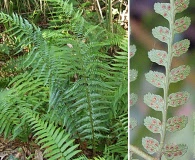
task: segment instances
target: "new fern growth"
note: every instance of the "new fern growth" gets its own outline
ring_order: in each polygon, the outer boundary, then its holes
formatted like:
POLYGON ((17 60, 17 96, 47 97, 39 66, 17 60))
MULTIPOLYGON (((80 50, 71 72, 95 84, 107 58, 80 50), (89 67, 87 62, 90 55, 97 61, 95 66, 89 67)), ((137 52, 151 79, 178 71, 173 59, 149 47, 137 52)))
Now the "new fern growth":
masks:
POLYGON ((176 158, 185 154, 187 150, 187 144, 178 144, 174 143, 166 144, 165 141, 167 132, 175 132, 180 130, 184 128, 188 122, 188 118, 184 115, 182 116, 168 117, 169 107, 177 107, 185 104, 189 97, 189 93, 185 91, 182 91, 174 93, 170 93, 170 84, 178 82, 185 79, 190 73, 190 67, 186 65, 179 66, 175 68, 172 68, 172 61, 174 57, 178 57, 185 53, 188 49, 190 44, 189 40, 185 39, 174 43, 174 39, 176 34, 181 33, 188 29, 191 22, 189 17, 183 17, 176 20, 176 14, 182 12, 187 8, 189 4, 189 0, 170 0, 170 3, 155 3, 154 8, 155 12, 161 15, 168 20, 169 27, 159 26, 154 28, 152 31, 153 36, 162 42, 167 43, 167 51, 162 50, 154 49, 148 52, 148 56, 151 61, 156 63, 165 67, 165 74, 157 71, 149 71, 146 75, 146 80, 154 86, 163 89, 163 95, 158 95, 151 93, 146 94, 144 97, 144 103, 151 108, 157 112, 162 114, 162 120, 149 116, 144 119, 144 124, 148 130, 154 133, 159 135, 159 140, 155 139, 151 137, 146 137, 142 139, 142 144, 146 151, 150 154, 154 154, 154 158, 146 155, 146 154, 134 147, 131 148, 137 153, 144 158, 149 159, 161 159, 163 155, 168 159, 176 158))

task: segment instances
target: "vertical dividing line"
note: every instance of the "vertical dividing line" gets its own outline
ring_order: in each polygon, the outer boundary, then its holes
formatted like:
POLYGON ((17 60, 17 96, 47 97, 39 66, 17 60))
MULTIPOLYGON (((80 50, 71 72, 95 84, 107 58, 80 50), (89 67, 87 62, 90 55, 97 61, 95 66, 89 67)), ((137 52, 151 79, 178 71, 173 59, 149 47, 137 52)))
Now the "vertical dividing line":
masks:
POLYGON ((128 159, 130 159, 130 127, 129 129, 130 123, 130 53, 129 55, 130 51, 130 23, 129 21, 128 28, 128 78, 127 76, 128 82, 128 104, 127 102, 128 106, 128 159))

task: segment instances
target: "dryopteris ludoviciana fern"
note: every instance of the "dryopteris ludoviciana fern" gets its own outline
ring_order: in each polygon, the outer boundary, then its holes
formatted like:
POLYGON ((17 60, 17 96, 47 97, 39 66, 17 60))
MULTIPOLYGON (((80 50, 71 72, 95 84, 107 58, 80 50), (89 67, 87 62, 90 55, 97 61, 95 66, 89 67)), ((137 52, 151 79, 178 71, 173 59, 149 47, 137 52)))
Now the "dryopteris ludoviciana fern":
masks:
MULTIPOLYGON (((172 83, 175 83, 184 79, 189 75, 190 71, 190 67, 185 65, 180 66, 176 68, 171 67, 173 57, 178 57, 185 53, 188 49, 190 44, 189 40, 185 39, 178 42, 174 42, 175 34, 181 33, 188 29, 191 21, 189 17, 183 17, 176 20, 176 14, 181 12, 187 8, 189 4, 189 0, 170 0, 170 3, 155 3, 154 8, 155 12, 161 15, 168 20, 169 24, 169 28, 160 26, 154 28, 152 31, 153 36, 162 42, 167 43, 167 51, 160 50, 156 49, 152 49, 148 54, 151 61, 156 63, 165 67, 165 74, 160 72, 154 71, 150 71, 145 75, 148 82, 157 87, 163 89, 163 96, 153 94, 149 93, 144 96, 144 102, 151 108, 157 111, 162 113, 162 120, 149 116, 145 118, 144 123, 147 129, 154 133, 160 134, 159 141, 151 137, 146 137, 142 139, 142 144, 149 154, 155 154, 154 158, 147 156, 146 160, 147 159, 161 159, 163 155, 167 159, 171 159, 176 158, 185 154, 187 150, 186 144, 174 144, 176 143, 165 144, 166 134, 168 132, 175 132, 180 130, 184 128, 188 122, 187 116, 183 115, 184 116, 166 117, 170 107, 177 107, 185 104, 189 97, 189 92, 183 92, 169 93, 169 88, 172 83)), ((142 156, 146 154, 139 155, 142 156)))
POLYGON ((112 139, 116 139, 116 143, 107 147, 106 150, 114 157, 109 156, 103 157, 106 159, 116 159, 115 155, 120 155, 122 156, 118 156, 118 159, 122 158, 125 159, 123 160, 128 159, 128 154, 127 152, 128 148, 127 144, 128 132, 128 112, 129 111, 125 110, 125 106, 127 106, 127 100, 128 92, 127 94, 128 82, 127 84, 128 70, 127 64, 128 56, 128 40, 124 39, 119 47, 124 50, 122 51, 124 52, 117 52, 117 57, 116 55, 114 61, 115 63, 113 65, 116 72, 114 77, 120 76, 120 81, 116 82, 118 83, 118 87, 115 92, 113 108, 114 115, 116 118, 112 125, 113 134, 112 139), (123 72, 118 72, 120 70, 123 72))
MULTIPOLYGON (((127 96, 127 88, 125 94, 125 73, 128 65, 124 63, 127 58, 127 54, 122 53, 113 58, 106 54, 107 50, 106 46, 110 46, 116 42, 122 45, 121 38, 113 41, 108 39, 109 35, 107 31, 98 26, 94 26, 84 20, 81 15, 81 12, 75 12, 74 8, 69 2, 60 0, 50 1, 48 0, 48 4, 51 5, 50 29, 42 31, 37 27, 31 24, 26 20, 15 14, 11 16, 0 12, 0 22, 8 25, 9 29, 5 30, 6 36, 13 40, 16 52, 16 54, 20 53, 24 48, 28 47, 28 53, 23 55, 22 58, 15 61, 14 66, 18 71, 16 75, 12 77, 7 90, 4 89, 0 94, 2 97, 0 104, 0 110, 3 111, 0 124, 3 126, 1 131, 6 137, 11 135, 15 138, 24 136, 22 140, 28 140, 29 133, 35 133, 38 143, 44 148, 53 149, 57 144, 56 152, 45 153, 45 155, 51 158, 56 156, 61 156, 65 158, 78 152, 72 139, 69 142, 73 143, 73 151, 67 150, 64 152, 63 145, 71 147, 69 144, 59 145, 60 141, 59 134, 70 135, 70 139, 72 138, 77 139, 78 143, 87 142, 87 149, 92 149, 95 156, 98 146, 104 142, 108 134, 111 134, 115 138, 117 133, 109 133, 114 123, 120 116, 119 111, 124 114, 127 109, 125 105, 125 96, 127 96), (112 58, 118 66, 111 65, 112 58), (60 126, 66 131, 60 132, 61 129, 55 126, 60 126), (59 139, 55 143, 48 137, 53 137, 53 140, 59 139), (112 100, 114 96, 118 101, 112 100), (127 66, 122 67, 121 63, 127 66), (68 31, 73 33, 69 35, 68 31), (121 101, 120 97, 124 97, 121 101), (53 134, 54 131, 57 135, 53 134), (6 115, 6 111, 9 111, 6 115)), ((122 120, 124 125, 120 126, 124 131, 125 120, 124 116, 122 120)), ((117 156, 122 157, 125 155, 118 155, 117 156)), ((128 42, 125 40, 124 45, 128 42)))
MULTIPOLYGON (((128 69, 127 65, 128 57, 128 40, 126 38, 120 43, 119 47, 123 50, 119 52, 117 52, 117 54, 113 60, 114 60, 114 63, 112 65, 114 69, 116 72, 114 77, 120 77, 121 80, 119 81, 117 86, 119 86, 118 90, 116 90, 114 98, 113 111, 117 111, 118 112, 113 114, 116 116, 117 114, 120 115, 124 114, 124 113, 123 107, 121 111, 120 112, 120 108, 116 108, 118 105, 118 107, 123 106, 127 106, 128 104, 128 102, 126 100, 128 95, 127 91, 128 85, 127 80, 128 82, 127 76, 128 78, 128 69), (120 70, 123 72, 118 72, 120 70)), ((127 109, 126 111, 125 113, 127 113, 127 109)))
MULTIPOLYGON (((111 86, 109 80, 114 81, 114 85, 118 86, 118 85, 114 78, 111 77, 111 75, 106 75, 111 69, 108 65, 104 65, 102 60, 111 59, 103 53, 102 55, 99 51, 105 44, 109 44, 107 40, 102 34, 106 35, 104 30, 100 30, 99 26, 92 26, 87 23, 87 25, 84 25, 78 29, 80 33, 78 35, 78 31, 74 32, 78 22, 74 20, 77 18, 73 18, 73 29, 71 30, 83 41, 78 43, 80 44, 73 45, 73 49, 70 49, 73 53, 75 49, 77 52, 76 54, 72 53, 75 57, 75 62, 79 63, 74 65, 77 67, 72 68, 72 77, 76 72, 77 76, 83 75, 83 77, 75 82, 71 88, 65 92, 66 94, 65 98, 67 103, 70 101, 77 101, 73 104, 69 104, 69 110, 74 110, 73 114, 83 114, 83 110, 88 109, 85 107, 89 106, 88 110, 90 111, 90 117, 83 116, 83 119, 76 120, 76 117, 71 119, 77 122, 78 126, 81 126, 82 123, 86 125, 81 127, 85 127, 88 131, 92 133, 92 139, 94 139, 95 134, 93 130, 91 131, 86 128, 90 126, 99 132, 96 136, 100 137, 102 136, 98 130, 106 131, 107 130, 105 126, 99 127, 103 124, 105 124, 104 120, 100 120, 108 114, 103 112, 107 109, 109 105, 110 97, 103 97, 100 95, 105 95, 109 92, 107 92, 111 86), (85 122, 94 119, 98 119, 97 123, 94 121, 95 126, 91 123, 90 125, 85 122), (92 112, 95 111, 95 106, 98 106, 98 114, 96 115, 92 112), (86 90, 87 97, 83 97, 83 94, 77 94, 82 92, 86 90), (108 83, 101 82, 104 78, 108 83), (94 37, 92 33, 99 33, 94 37), (81 63, 80 59, 85 60, 81 63), (97 68, 101 68, 101 70, 97 70, 97 68), (91 109, 92 105, 94 109, 92 110, 91 109), (85 53, 85 56, 81 55, 85 53), (100 106, 103 106, 102 110, 100 106), (76 112, 74 109, 76 106, 76 112), (86 43, 82 43, 84 41, 86 43), (80 56, 79 51, 81 54, 80 56), (79 74, 78 72, 79 67, 79 74), (93 51, 93 53, 90 52, 93 51), (77 70, 74 69, 77 68, 77 70), (104 104, 104 106, 101 105, 104 104)), ((59 4, 59 8, 55 8, 59 15, 65 16, 64 11, 59 9, 60 7, 65 6, 63 1, 58 1, 60 5, 59 4)), ((83 21, 78 23, 80 25, 87 22, 80 17, 76 19, 83 21)), ((70 44, 76 43, 73 41, 69 41, 70 44)), ((58 20, 57 23, 63 23, 58 20)), ((86 139, 91 138, 89 137, 85 137, 86 139)), ((84 128, 78 128, 82 130, 84 128)), ((94 145, 94 141, 91 143, 94 145)), ((79 16, 81 14, 76 14, 79 16)), ((81 139, 83 136, 81 134, 81 139)), ((71 73, 69 70, 69 74, 71 73)), ((116 109, 115 108, 114 113, 116 109)))

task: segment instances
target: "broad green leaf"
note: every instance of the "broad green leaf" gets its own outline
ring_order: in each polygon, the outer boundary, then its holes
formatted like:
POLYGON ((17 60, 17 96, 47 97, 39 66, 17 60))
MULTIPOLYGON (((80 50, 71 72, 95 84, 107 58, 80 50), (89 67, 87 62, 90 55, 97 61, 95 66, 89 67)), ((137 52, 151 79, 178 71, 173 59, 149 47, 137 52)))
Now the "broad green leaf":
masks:
POLYGON ((169 160, 174 159, 172 158, 177 158, 183 155, 187 152, 188 147, 184 144, 177 144, 179 145, 173 144, 166 144, 163 148, 163 153, 165 157, 169 160))
POLYGON ((156 28, 152 29, 152 33, 154 37, 163 42, 168 43, 169 43, 170 35, 170 31, 167 27, 157 26, 159 27, 154 27, 156 28))
POLYGON ((149 93, 145 95, 144 98, 144 103, 146 104, 153 109, 157 111, 162 111, 164 106, 164 101, 162 97, 161 96, 149 93))
POLYGON ((146 78, 147 81, 153 85, 159 88, 164 88, 165 79, 165 75, 162 73, 154 71, 149 71, 149 72, 145 74, 146 78))
POLYGON ((150 117, 151 116, 147 117, 144 119, 144 124, 148 130, 149 130, 154 133, 161 133, 162 129, 162 124, 160 120, 156 118, 150 117))
POLYGON ((156 3, 155 2, 154 7, 155 12, 161 15, 169 21, 171 20, 171 8, 170 3, 156 3))
POLYGON ((142 138, 142 144, 145 149, 146 149, 149 154, 153 154, 159 150, 159 142, 157 140, 150 137, 144 137, 146 138, 142 138))
POLYGON ((175 3, 175 12, 178 13, 179 13, 183 11, 187 8, 189 4, 189 0, 176 0, 175 3))
POLYGON ((191 19, 188 17, 183 17, 181 18, 176 20, 174 24, 174 29, 176 33, 180 33, 185 31, 186 30, 187 30, 191 23, 191 19))
POLYGON ((183 39, 185 40, 182 40, 178 42, 177 41, 174 45, 173 43, 173 55, 176 57, 178 57, 183 54, 186 53, 190 45, 190 41, 187 39, 183 39))
POLYGON ((163 66, 166 66, 167 62, 167 52, 162 50, 156 50, 152 49, 152 50, 148 52, 148 57, 149 57, 151 61, 163 66))
POLYGON ((170 77, 170 83, 175 83, 184 79, 190 74, 190 67, 185 65, 181 65, 183 66, 180 66, 171 70, 170 77))
POLYGON ((177 93, 173 93, 169 95, 168 100, 168 105, 173 107, 177 107, 185 104, 187 101, 190 95, 188 92, 175 92, 177 93))
POLYGON ((172 117, 167 120, 166 130, 168 130, 170 132, 174 132, 184 129, 188 122, 188 117, 183 115, 184 116, 176 116, 172 117))

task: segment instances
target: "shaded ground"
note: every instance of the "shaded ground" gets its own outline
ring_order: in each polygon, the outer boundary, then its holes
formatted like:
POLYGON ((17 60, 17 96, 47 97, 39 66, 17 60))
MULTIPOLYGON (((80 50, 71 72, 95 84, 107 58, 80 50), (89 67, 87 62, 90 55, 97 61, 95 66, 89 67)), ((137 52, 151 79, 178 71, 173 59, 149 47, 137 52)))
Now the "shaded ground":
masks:
POLYGON ((44 160, 43 157, 42 151, 40 149, 38 145, 32 142, 26 143, 21 142, 17 140, 9 141, 6 138, 6 140, 2 137, 0 137, 0 159, 3 160, 24 160, 29 159, 40 160, 44 160))

